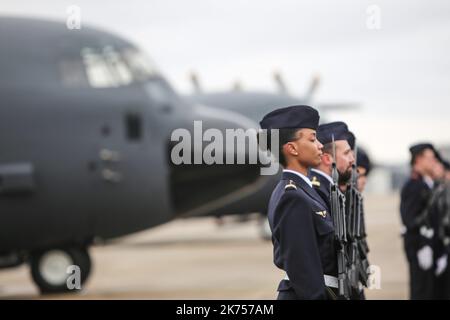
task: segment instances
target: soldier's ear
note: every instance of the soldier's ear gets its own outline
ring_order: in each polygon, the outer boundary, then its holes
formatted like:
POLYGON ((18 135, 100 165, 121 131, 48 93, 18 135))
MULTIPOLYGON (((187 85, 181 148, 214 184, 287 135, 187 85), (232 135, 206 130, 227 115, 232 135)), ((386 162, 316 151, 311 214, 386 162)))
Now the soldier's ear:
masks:
POLYGON ((333 161, 331 154, 327 153, 323 153, 322 160, 323 163, 327 166, 331 165, 333 161))
POLYGON ((284 147, 287 152, 288 153, 292 155, 293 156, 297 156, 299 153, 297 149, 297 148, 296 144, 288 142, 284 147))

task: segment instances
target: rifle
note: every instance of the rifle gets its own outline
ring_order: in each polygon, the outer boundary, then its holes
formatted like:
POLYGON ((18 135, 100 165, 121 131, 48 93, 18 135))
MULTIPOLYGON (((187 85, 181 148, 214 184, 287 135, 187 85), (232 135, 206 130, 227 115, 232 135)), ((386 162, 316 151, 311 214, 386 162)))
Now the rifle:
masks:
MULTIPOLYGON (((349 246, 348 247, 350 260, 349 277, 351 285, 355 292, 359 292, 359 281, 367 288, 367 284, 369 275, 368 273, 369 263, 367 259, 368 248, 365 239, 365 229, 363 217, 363 199, 362 195, 357 188, 357 166, 356 161, 352 166, 352 170, 350 182, 347 187, 346 194, 346 198, 348 202, 347 209, 347 217, 349 222, 348 229, 349 246)), ((355 146, 355 160, 357 157, 357 146, 355 146)))
POLYGON ((349 278, 352 288, 356 291, 358 291, 359 283, 358 285, 359 276, 358 264, 358 249, 356 237, 357 221, 360 217, 359 216, 359 205, 358 192, 355 186, 356 184, 356 167, 355 162, 352 166, 352 170, 350 182, 347 187, 346 192, 346 197, 347 203, 346 207, 347 211, 346 212, 348 224, 348 238, 349 242, 348 246, 349 264, 349 278))
POLYGON ((368 281, 370 274, 369 268, 370 266, 368 259, 369 248, 366 240, 367 236, 365 227, 364 212, 363 199, 361 196, 360 205, 360 212, 361 220, 358 231, 356 236, 357 240, 361 263, 361 268, 360 279, 364 286, 368 287, 368 281))
POLYGON ((336 148, 334 139, 334 135, 332 135, 333 152, 332 175, 333 182, 331 186, 331 190, 330 194, 331 198, 331 209, 335 231, 335 241, 337 244, 338 249, 337 253, 338 263, 338 286, 339 296, 346 299, 350 299, 350 285, 348 277, 348 260, 346 251, 347 243, 347 227, 345 213, 345 197, 340 190, 338 186, 338 173, 336 163, 336 148))

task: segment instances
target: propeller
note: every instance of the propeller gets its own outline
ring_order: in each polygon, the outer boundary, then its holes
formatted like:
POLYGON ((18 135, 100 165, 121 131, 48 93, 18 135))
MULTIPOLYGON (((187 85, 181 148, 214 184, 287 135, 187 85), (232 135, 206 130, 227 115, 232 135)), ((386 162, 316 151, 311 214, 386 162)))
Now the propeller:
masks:
POLYGON ((193 89, 194 93, 199 94, 203 92, 202 88, 199 81, 197 73, 193 71, 191 71, 189 75, 190 80, 193 87, 193 89))
POLYGON ((279 70, 275 70, 273 73, 273 78, 277 86, 279 94, 288 94, 288 90, 285 82, 280 71, 279 70))
POLYGON ((312 101, 315 94, 320 84, 320 76, 317 74, 315 74, 311 79, 308 89, 306 92, 305 97, 304 96, 305 101, 312 101))

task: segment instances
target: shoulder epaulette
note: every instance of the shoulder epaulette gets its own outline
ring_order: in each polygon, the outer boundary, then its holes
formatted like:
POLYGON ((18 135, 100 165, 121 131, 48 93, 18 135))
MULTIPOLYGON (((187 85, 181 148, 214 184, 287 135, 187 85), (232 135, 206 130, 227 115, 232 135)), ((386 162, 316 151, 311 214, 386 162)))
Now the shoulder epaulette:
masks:
POLYGON ((295 184, 293 180, 289 180, 288 184, 285 186, 285 190, 297 190, 297 186, 295 184))

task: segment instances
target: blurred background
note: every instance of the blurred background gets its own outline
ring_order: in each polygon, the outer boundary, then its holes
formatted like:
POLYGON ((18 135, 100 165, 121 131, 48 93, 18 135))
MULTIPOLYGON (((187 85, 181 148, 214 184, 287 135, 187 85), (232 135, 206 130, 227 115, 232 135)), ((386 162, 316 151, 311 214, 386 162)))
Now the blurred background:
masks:
MULTIPOLYGON (((409 145, 425 140, 434 143, 446 159, 450 158, 449 120, 450 46, 448 41, 450 26, 450 3, 443 1, 366 1, 348 0, 337 3, 332 1, 214 1, 132 0, 113 3, 105 1, 5 1, 0 5, 0 17, 20 17, 45 19, 59 23, 64 28, 75 12, 81 23, 81 29, 67 31, 75 33, 91 26, 128 40, 150 56, 162 77, 168 81, 181 100, 214 106, 209 94, 220 101, 226 93, 283 95, 318 107, 324 120, 346 122, 368 154, 375 166, 369 178, 366 194, 366 208, 370 262, 381 267, 381 288, 366 292, 369 299, 407 299, 407 272, 400 234, 400 226, 398 190, 409 174, 409 145)), ((261 236, 262 221, 258 215, 221 217, 208 217, 176 220, 130 236, 90 248, 95 269, 80 295, 50 295, 51 298, 180 298, 275 299, 277 283, 284 274, 272 264, 272 244, 261 236)), ((41 296, 29 275, 29 266, 25 264, 18 268, 1 270, 0 275, 0 298, 36 298, 41 296)), ((246 103, 239 101, 232 111, 244 110, 246 103)), ((12 162, 4 155, 3 164, 12 162)))

